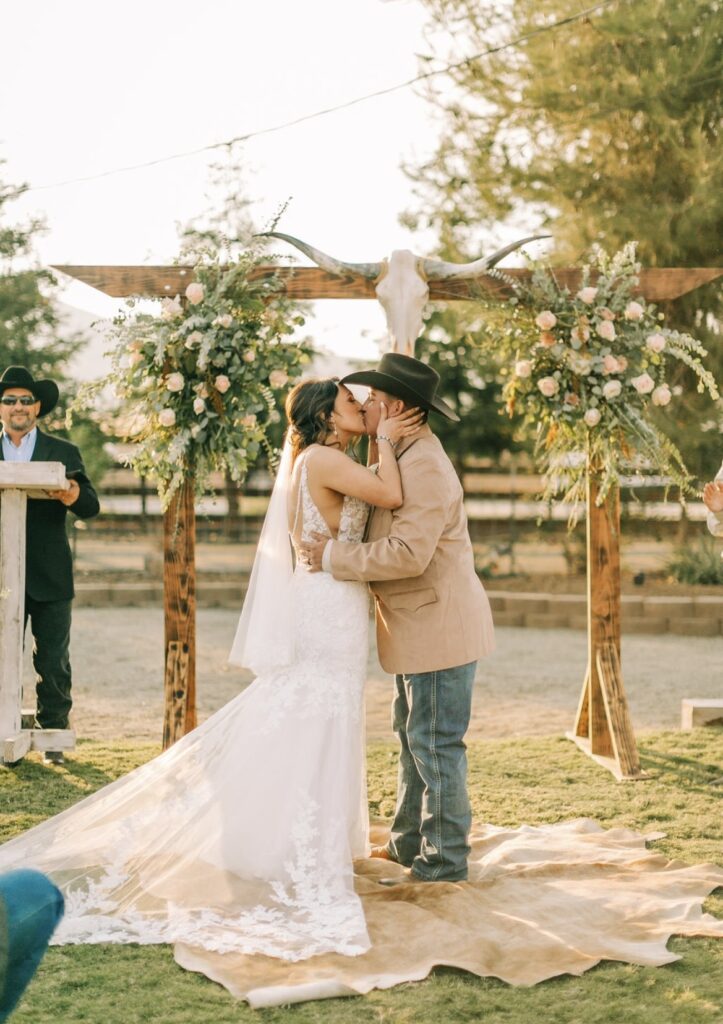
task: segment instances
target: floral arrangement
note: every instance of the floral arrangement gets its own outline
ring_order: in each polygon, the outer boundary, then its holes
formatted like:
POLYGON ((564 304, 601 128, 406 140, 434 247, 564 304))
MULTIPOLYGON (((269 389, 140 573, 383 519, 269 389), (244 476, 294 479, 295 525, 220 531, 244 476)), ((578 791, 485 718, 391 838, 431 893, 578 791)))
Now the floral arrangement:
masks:
POLYGON ((582 268, 580 288, 574 294, 558 284, 552 269, 535 263, 529 285, 506 278, 514 293, 509 301, 512 311, 501 338, 506 359, 504 391, 508 413, 523 411, 525 424, 536 430, 536 454, 546 474, 546 499, 562 493, 575 506, 584 499, 587 464, 595 468, 600 480, 598 500, 602 503, 625 469, 647 467, 668 479, 684 493, 690 491, 690 478, 680 453, 650 412, 668 409, 682 389, 671 384, 671 375, 677 361, 688 367, 697 379, 697 390, 718 398, 717 384, 701 362, 708 353, 694 337, 663 327, 664 315, 636 292, 640 267, 636 260, 636 244, 630 243, 611 258, 597 246, 582 268))
POLYGON ((164 508, 181 485, 192 476, 197 494, 208 492, 212 471, 228 473, 234 481, 242 480, 262 449, 273 459, 269 427, 281 418, 276 408, 279 389, 284 390, 310 356, 307 345, 289 339, 295 327, 305 322, 296 307, 279 292, 275 278, 251 276, 251 272, 262 260, 250 251, 232 262, 222 264, 218 254, 205 253, 194 268, 194 276, 183 297, 163 298, 159 316, 137 311, 137 300, 128 300, 128 310, 114 320, 115 347, 111 375, 94 386, 96 391, 110 384, 121 399, 124 433, 135 443, 130 463, 139 474, 155 476, 164 508))

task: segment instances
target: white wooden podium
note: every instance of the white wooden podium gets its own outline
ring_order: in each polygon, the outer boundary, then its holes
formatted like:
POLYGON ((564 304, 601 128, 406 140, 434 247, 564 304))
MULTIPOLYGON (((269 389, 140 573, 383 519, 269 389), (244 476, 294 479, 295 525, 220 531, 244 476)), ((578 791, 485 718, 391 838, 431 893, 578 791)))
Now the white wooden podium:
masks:
POLYGON ((75 734, 71 729, 43 730, 22 727, 22 687, 27 497, 47 499, 46 490, 63 490, 69 486, 62 462, 7 462, 0 460, 0 758, 5 765, 17 762, 30 750, 59 751, 75 748, 75 734))

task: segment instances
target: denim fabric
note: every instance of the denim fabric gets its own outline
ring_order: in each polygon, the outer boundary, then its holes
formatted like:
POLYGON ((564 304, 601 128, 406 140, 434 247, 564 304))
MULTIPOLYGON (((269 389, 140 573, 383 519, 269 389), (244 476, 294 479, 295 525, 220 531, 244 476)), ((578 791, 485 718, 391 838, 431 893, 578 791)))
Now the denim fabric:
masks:
POLYGON ((0 965, 0 989, 0 1024, 6 1020, 18 1002, 40 963, 52 935, 63 913, 64 905, 62 894, 48 878, 36 871, 21 869, 0 875, 0 899, 4 913, 6 957, 4 963, 0 965))
POLYGON ((401 743, 398 782, 397 805, 388 849, 393 858, 411 869, 414 874, 427 880, 462 880, 467 878, 468 838, 471 816, 466 784, 467 764, 464 736, 469 725, 476 662, 435 672, 395 676, 396 691, 393 706, 393 727, 401 743))
POLYGON ((41 728, 67 728, 69 713, 72 705, 71 690, 71 670, 69 652, 72 602, 68 600, 58 601, 38 601, 25 594, 25 625, 29 617, 33 639, 33 663, 36 673, 36 688, 37 700, 36 723, 41 728))

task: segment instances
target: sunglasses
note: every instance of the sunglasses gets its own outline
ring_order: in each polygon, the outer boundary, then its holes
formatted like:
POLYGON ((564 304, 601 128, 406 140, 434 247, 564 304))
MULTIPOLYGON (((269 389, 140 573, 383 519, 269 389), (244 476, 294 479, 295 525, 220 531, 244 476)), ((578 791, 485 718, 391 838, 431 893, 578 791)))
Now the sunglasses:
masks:
POLYGON ((1 403, 6 406, 13 406, 17 404, 24 406, 29 406, 34 405, 38 401, 35 397, 29 396, 3 396, 0 400, 1 403))

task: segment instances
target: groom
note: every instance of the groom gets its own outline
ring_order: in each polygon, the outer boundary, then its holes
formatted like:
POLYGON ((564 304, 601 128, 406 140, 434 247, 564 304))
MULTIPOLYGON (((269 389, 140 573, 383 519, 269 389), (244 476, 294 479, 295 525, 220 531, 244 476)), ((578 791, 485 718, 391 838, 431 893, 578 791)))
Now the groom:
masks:
MULTIPOLYGON (((439 441, 426 422, 417 434, 400 442, 396 449, 404 495, 403 505, 395 511, 373 508, 363 543, 339 542, 321 538, 304 546, 312 569, 330 571, 337 580, 367 581, 375 599, 378 653, 383 670, 395 675, 393 724, 401 745, 397 803, 389 844, 374 853, 408 866, 413 879, 425 881, 455 881, 467 879, 468 838, 471 816, 466 784, 465 734, 468 727, 477 659, 494 649, 492 618, 488 599, 477 576, 459 479, 439 441)), ((341 384, 365 384, 371 388, 364 410, 368 434, 376 436, 382 401, 390 417, 415 406, 455 421, 459 418, 436 394, 439 375, 422 361, 396 353, 387 353, 376 370, 355 372, 342 379, 341 384)))

